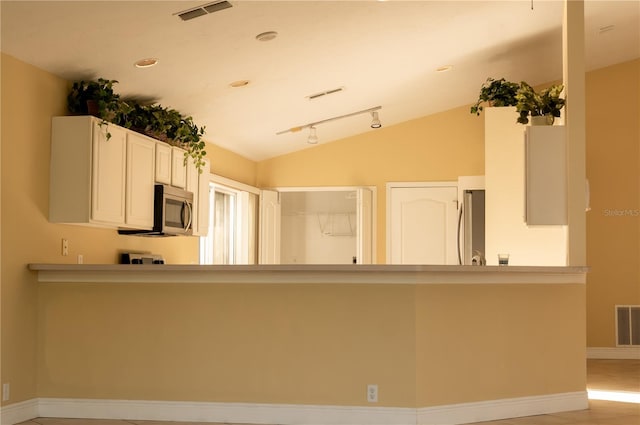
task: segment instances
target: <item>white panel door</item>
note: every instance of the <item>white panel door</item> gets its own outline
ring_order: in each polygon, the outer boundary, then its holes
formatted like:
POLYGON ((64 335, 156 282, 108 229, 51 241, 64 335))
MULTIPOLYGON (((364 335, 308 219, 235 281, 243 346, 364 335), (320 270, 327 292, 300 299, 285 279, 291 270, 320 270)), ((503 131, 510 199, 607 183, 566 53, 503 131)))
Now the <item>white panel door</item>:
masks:
POLYGON ((359 188, 357 191, 357 264, 372 264, 372 237, 373 231, 372 208, 372 191, 365 188, 359 188))
POLYGON ((261 190, 260 199, 260 215, 259 264, 280 264, 280 242, 281 236, 280 232, 281 224, 281 207, 279 194, 277 191, 261 190))
POLYGON ((390 212, 389 258, 392 264, 457 264, 456 240, 457 200, 457 186, 434 186, 432 187, 392 187, 389 192, 390 212))

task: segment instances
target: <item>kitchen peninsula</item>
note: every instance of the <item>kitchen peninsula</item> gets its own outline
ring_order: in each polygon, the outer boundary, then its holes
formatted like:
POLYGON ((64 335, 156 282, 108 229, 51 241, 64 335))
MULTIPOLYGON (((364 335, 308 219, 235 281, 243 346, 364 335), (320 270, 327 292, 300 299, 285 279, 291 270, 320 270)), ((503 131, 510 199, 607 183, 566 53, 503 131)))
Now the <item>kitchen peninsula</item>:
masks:
POLYGON ((88 415, 130 417, 135 405, 140 419, 154 419, 149 403, 163 406, 164 419, 268 423, 321 423, 452 424, 587 408, 585 381, 585 267, 365 265, 303 265, 233 266, 162 265, 76 265, 30 264, 29 269, 39 277, 39 379, 44 412, 53 416, 88 415))

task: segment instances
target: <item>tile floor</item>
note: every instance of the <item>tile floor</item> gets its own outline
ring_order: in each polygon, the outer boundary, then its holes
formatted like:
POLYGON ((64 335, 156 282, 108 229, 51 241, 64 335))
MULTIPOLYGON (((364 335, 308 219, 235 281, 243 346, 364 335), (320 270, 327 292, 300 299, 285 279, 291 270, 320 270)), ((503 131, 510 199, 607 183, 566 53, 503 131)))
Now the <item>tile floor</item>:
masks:
MULTIPOLYGON (((478 423, 477 425, 640 425, 640 404, 634 403, 606 401, 600 400, 589 400, 590 409, 586 410, 495 421, 478 423)), ((588 360, 587 373, 588 389, 634 392, 640 394, 640 360, 588 360)), ((38 418, 23 423, 20 425, 213 425, 209 423, 144 421, 132 420, 100 420, 78 419, 38 418)))

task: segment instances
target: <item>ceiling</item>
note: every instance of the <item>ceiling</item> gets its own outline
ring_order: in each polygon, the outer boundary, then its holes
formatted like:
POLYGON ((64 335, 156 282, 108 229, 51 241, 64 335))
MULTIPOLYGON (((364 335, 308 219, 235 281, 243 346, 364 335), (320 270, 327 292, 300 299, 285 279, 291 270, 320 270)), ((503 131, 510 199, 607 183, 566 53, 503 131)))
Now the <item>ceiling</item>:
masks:
MULTIPOLYGON (((193 117, 196 124, 207 127, 205 139, 255 161, 310 147, 306 130, 276 135, 280 131, 378 106, 383 127, 475 102, 481 84, 489 77, 540 84, 562 78, 562 24, 564 3, 560 0, 466 1, 259 1, 229 0, 233 7, 184 22, 174 14, 213 1, 1 1, 1 51, 69 80, 103 77, 120 81, 115 90, 123 96, 155 101, 193 117), (145 69, 135 68, 135 61, 151 57, 159 59, 158 65, 145 69), (308 95, 343 87, 343 91, 310 101, 308 95), (257 41, 257 34, 275 30, 279 35, 271 41, 257 41), (249 85, 232 89, 230 82, 248 79, 249 85), (437 67, 453 65, 448 72, 436 72, 437 67)), ((640 57, 640 1, 585 1, 586 66, 589 70, 640 57)), ((319 144, 370 131, 371 115, 362 114, 318 125, 319 144)))

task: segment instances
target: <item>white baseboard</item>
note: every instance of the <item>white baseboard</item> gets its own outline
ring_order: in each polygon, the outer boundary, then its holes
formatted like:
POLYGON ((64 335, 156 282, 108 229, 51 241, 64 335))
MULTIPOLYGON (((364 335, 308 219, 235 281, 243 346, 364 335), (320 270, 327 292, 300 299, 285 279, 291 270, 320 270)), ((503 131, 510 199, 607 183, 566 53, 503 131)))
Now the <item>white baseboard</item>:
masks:
POLYGON ((42 398, 6 406, 0 409, 0 425, 11 425, 38 417, 61 417, 72 418, 150 420, 234 423, 303 425, 450 425, 584 409, 588 408, 587 392, 580 392, 487 401, 421 408, 403 408, 364 406, 336 406, 269 404, 158 401, 42 398))
POLYGON ((640 359, 640 347, 587 347, 587 358, 590 359, 640 359))
POLYGON ((148 420, 267 424, 311 425, 361 425, 369 424, 376 425, 415 425, 415 409, 382 407, 297 405, 199 402, 181 402, 73 399, 40 399, 40 417, 55 417, 148 420))
POLYGON ((577 392, 496 400, 422 408, 417 410, 417 425, 453 425, 496 420, 519 417, 553 413, 564 411, 584 410, 588 408, 588 399, 586 391, 577 392))
POLYGON ((38 417, 38 400, 36 399, 29 400, 4 406, 0 410, 0 424, 5 425, 12 425, 38 417))

